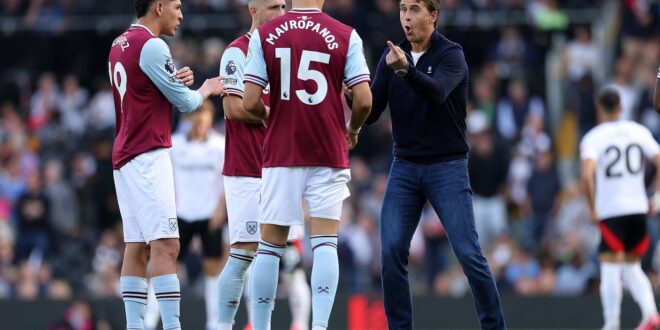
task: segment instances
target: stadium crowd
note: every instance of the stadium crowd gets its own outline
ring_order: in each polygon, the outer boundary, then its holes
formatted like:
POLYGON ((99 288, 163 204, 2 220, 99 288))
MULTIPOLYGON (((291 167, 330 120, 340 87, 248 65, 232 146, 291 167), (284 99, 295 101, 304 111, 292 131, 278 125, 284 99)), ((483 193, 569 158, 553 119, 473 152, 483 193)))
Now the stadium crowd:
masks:
MULTIPOLYGON (((597 291, 598 269, 596 255, 599 232, 590 222, 587 205, 578 181, 578 141, 596 122, 593 99, 599 84, 592 75, 604 63, 589 25, 572 24, 562 9, 594 7, 605 1, 447 0, 440 23, 442 32, 464 46, 471 74, 470 101, 467 123, 471 148, 469 165, 477 229, 501 291, 525 295, 576 295, 597 291), (568 36, 561 68, 556 73, 565 84, 566 103, 558 127, 551 127, 546 103, 544 62, 551 32, 568 36), (525 23, 481 30, 469 23, 473 13, 498 10, 519 10, 530 18, 525 23), (472 39, 482 33, 494 38, 472 39)), ((113 186, 111 156, 115 119, 112 95, 106 72, 36 72, 29 67, 15 67, 0 73, 0 297, 30 300, 39 298, 66 299, 74 296, 119 297, 119 274, 123 247, 119 211, 113 186)), ((364 130, 358 147, 352 154, 351 198, 346 201, 340 232, 339 255, 341 274, 340 292, 379 292, 379 217, 391 156, 391 127, 386 119, 364 130)), ((644 123, 660 140, 660 119, 651 106, 660 49, 660 4, 656 1, 622 0, 621 28, 612 34, 620 41, 612 76, 607 79, 620 90, 626 118, 644 123)), ((410 260, 413 292, 462 297, 470 292, 467 282, 451 252, 441 224, 430 207, 424 213, 411 247, 410 260)), ((356 27, 364 39, 372 70, 388 39, 401 39, 397 0, 327 0, 325 9, 338 19, 356 27)), ((67 0, 1 0, 0 16, 16 18, 41 33, 66 33, 67 18, 72 15, 131 14, 130 7, 115 6, 114 1, 67 0)), ((174 58, 181 64, 193 67, 198 82, 217 74, 220 57, 229 38, 184 36, 169 40, 174 58)), ((229 36, 242 32, 249 20, 243 0, 196 0, 184 2, 184 18, 200 13, 232 13, 239 21, 229 36)), ((187 286, 183 291, 194 292, 202 277, 199 256, 191 255, 186 259, 187 286)), ((650 250, 644 260, 644 269, 651 274, 660 274, 660 247, 650 250)), ((660 236, 657 216, 648 221, 654 248, 660 236)), ((219 102, 215 128, 224 131, 219 102)), ((174 130, 186 128, 185 119, 176 117, 174 130)), ((651 276, 654 287, 660 291, 660 278, 651 276)))

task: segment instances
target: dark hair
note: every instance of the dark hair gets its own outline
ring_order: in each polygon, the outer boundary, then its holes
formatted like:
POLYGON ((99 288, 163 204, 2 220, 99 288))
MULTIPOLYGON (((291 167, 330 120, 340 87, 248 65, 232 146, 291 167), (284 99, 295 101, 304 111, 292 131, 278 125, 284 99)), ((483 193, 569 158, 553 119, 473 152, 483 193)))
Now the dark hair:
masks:
POLYGON ((620 97, 618 91, 611 86, 607 86, 600 90, 600 92, 598 93, 596 102, 606 113, 611 114, 615 113, 618 109, 620 104, 620 97))
MULTIPOLYGON (((440 0, 416 0, 426 6, 426 7, 430 14, 431 13, 436 10, 439 14, 440 8, 440 0)), ((437 27, 437 26, 439 22, 439 15, 435 22, 434 26, 437 27)))
POLYGON ((145 16, 150 6, 153 4, 154 0, 135 0, 134 3, 135 11, 137 18, 141 18, 141 17, 145 16))

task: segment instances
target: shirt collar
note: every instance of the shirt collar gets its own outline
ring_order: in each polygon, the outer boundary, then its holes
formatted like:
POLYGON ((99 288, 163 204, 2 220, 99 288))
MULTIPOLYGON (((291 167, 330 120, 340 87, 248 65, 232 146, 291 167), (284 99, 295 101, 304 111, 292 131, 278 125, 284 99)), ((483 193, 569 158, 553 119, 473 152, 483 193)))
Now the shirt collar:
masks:
POLYGON ((319 13, 323 12, 320 9, 316 8, 293 8, 293 9, 289 11, 289 13, 306 14, 310 14, 319 13))
POLYGON ((131 27, 137 27, 142 28, 148 31, 151 35, 155 37, 155 34, 147 27, 141 24, 139 24, 135 23, 137 24, 132 24, 131 27))

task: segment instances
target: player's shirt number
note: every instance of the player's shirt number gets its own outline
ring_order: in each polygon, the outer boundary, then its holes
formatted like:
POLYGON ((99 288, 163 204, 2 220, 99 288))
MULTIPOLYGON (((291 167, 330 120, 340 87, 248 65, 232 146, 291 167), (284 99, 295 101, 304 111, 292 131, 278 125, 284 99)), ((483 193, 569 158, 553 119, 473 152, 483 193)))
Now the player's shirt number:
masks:
MULTIPOLYGON (((325 98, 328 91, 328 84, 326 79, 322 72, 310 68, 311 62, 317 62, 325 64, 329 64, 331 58, 329 54, 313 51, 303 50, 301 55, 299 67, 297 71, 297 79, 304 81, 313 80, 318 87, 316 92, 312 94, 303 89, 296 90, 295 93, 299 100, 305 104, 310 105, 319 105, 325 98)), ((280 59, 280 63, 281 89, 280 96, 282 100, 290 100, 291 76, 291 48, 276 48, 275 53, 276 58, 280 59)))
POLYGON ((109 63, 109 69, 110 79, 111 85, 115 87, 119 93, 120 97, 120 106, 122 114, 123 112, 123 99, 126 92, 127 84, 127 76, 126 71, 124 67, 120 62, 116 62, 113 70, 111 61, 109 63))
POLYGON ((606 156, 608 159, 606 169, 606 178, 615 178, 622 177, 626 173, 635 174, 640 173, 643 169, 643 156, 642 147, 637 144, 631 144, 624 149, 614 146, 609 146, 605 151, 606 156), (625 166, 619 164, 624 162, 625 166))

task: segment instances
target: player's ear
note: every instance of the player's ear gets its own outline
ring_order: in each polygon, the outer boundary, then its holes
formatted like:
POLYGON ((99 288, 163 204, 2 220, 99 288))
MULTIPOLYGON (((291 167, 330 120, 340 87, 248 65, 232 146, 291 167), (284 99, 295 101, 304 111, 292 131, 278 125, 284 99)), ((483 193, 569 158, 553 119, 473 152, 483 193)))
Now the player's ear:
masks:
POLYGON ((429 19, 429 23, 435 26, 437 25, 437 21, 439 18, 439 12, 437 11, 432 11, 430 14, 429 19))
POLYGON ((257 18, 256 13, 257 10, 255 6, 249 6, 248 9, 251 17, 253 18, 257 18))
POLYGON ((163 7, 164 5, 162 1, 156 1, 154 4, 155 10, 158 17, 160 17, 162 15, 163 7))

